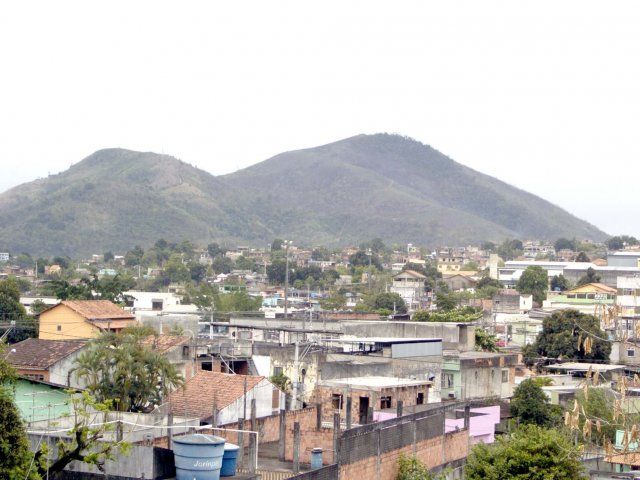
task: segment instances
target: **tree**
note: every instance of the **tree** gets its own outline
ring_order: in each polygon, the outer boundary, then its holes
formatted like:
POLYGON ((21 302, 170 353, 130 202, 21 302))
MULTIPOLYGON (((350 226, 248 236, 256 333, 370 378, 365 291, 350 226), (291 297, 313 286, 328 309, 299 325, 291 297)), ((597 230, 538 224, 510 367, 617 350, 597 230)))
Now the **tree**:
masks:
POLYGON ((284 392, 289 392, 291 388, 291 382, 289 378, 281 372, 280 374, 272 375, 268 380, 277 387, 284 392))
POLYGON ((511 415, 519 425, 528 424, 534 424, 543 427, 552 427, 558 423, 561 415, 560 411, 551 404, 548 397, 537 382, 533 379, 526 379, 519 384, 515 389, 510 404, 510 411, 511 415))
POLYGON ((455 294, 451 293, 446 293, 442 292, 437 294, 436 299, 436 304, 439 311, 443 311, 445 312, 453 310, 458 306, 458 298, 455 294))
POLYGON ((568 309, 555 312, 543 320, 543 329, 536 339, 537 340, 522 352, 528 363, 532 363, 532 357, 539 356, 553 358, 572 359, 594 361, 607 361, 611 350, 611 345, 606 339, 606 334, 600 328, 600 320, 594 316, 581 313, 575 310, 568 309))
POLYGON ((183 383, 183 379, 172 364, 161 354, 149 347, 145 341, 153 331, 143 327, 129 327, 118 333, 106 332, 91 341, 88 347, 76 360, 78 378, 86 382, 88 391, 99 403, 113 398, 117 411, 147 411, 159 404, 172 388, 179 386, 183 383))
POLYGON ((622 250, 626 246, 631 246, 638 245, 639 243, 638 239, 632 236, 624 235, 619 236, 615 236, 608 239, 605 243, 607 247, 611 250, 622 250))
POLYGON ((271 264, 267 266, 267 275, 270 282, 274 284, 283 284, 285 281, 285 276, 286 264, 285 260, 274 260, 271 264))
POLYGON ((398 313, 407 313, 407 308, 405 302, 399 294, 395 293, 380 293, 370 297, 367 302, 370 307, 376 310, 385 310, 398 313))
POLYGON ((207 250, 209 254, 212 258, 214 258, 220 255, 224 255, 226 253, 226 249, 221 247, 219 244, 214 242, 215 243, 211 243, 207 246, 207 250))
POLYGON ((423 464, 419 459, 414 456, 411 457, 401 454, 398 460, 398 473, 395 480, 443 480, 447 477, 444 473, 437 476, 430 472, 426 465, 423 464))
POLYGON ((125 455, 129 453, 130 444, 121 440, 111 441, 105 441, 105 436, 115 431, 117 426, 108 421, 108 414, 112 409, 112 401, 98 402, 86 392, 73 393, 70 398, 72 426, 67 432, 67 436, 57 438, 56 445, 57 456, 50 460, 48 456, 48 450, 45 445, 36 452, 35 461, 41 478, 57 477, 57 473, 62 472, 72 461, 78 461, 97 467, 99 471, 104 472, 104 464, 109 460, 115 460, 118 455, 125 455))
POLYGON ((234 262, 231 258, 224 256, 218 256, 213 260, 212 264, 212 268, 214 272, 218 274, 222 273, 226 274, 230 273, 234 266, 234 262))
POLYGON ((525 425, 516 430, 513 434, 498 437, 495 443, 491 445, 480 443, 473 447, 465 467, 465 480, 586 480, 583 466, 580 460, 580 451, 561 430, 553 429, 547 429, 534 425, 525 425))
POLYGON ((601 278, 592 267, 589 267, 584 275, 577 281, 577 286, 585 285, 591 283, 600 283, 601 278))
POLYGON ((144 250, 139 246, 135 246, 132 250, 127 252, 125 255, 125 264, 128 266, 136 266, 141 264, 144 254, 144 250))
POLYGON ((279 238, 275 238, 277 239, 274 239, 271 245, 271 251, 277 251, 282 250, 283 244, 284 244, 284 240, 279 238))
POLYGON ((475 328, 475 344, 476 350, 480 351, 493 352, 498 352, 497 340, 496 336, 489 333, 485 330, 479 327, 475 328))
POLYGON ((12 387, 16 377, 15 370, 5 361, 6 355, 4 345, 0 344, 0 427, 0 474, 0 478, 7 479, 39 480, 41 476, 37 475, 37 468, 31 468, 34 457, 30 450, 25 428, 13 396, 12 387))
POLYGON ((241 312, 258 311, 262 305, 262 297, 253 297, 244 292, 232 292, 234 293, 218 294, 214 297, 215 310, 221 312, 241 312))
POLYGON ((591 261, 584 251, 582 251, 576 256, 575 261, 576 262, 589 262, 591 261))
POLYGON ((108 251, 103 254, 103 259, 105 263, 107 263, 113 261, 115 256, 114 255, 112 251, 108 251))
POLYGON ((31 313, 35 316, 39 315, 40 313, 48 308, 48 305, 44 303, 41 299, 37 299, 32 302, 32 303, 30 307, 31 313))
POLYGON ((576 248, 576 241, 561 237, 562 238, 558 238, 554 244, 554 247, 556 251, 563 250, 569 250, 574 251, 576 248))
POLYGON ((605 440, 611 442, 615 442, 616 430, 625 430, 625 421, 632 424, 637 422, 638 418, 638 414, 622 415, 615 415, 615 407, 616 395, 611 389, 605 388, 601 388, 587 387, 585 396, 585 390, 583 389, 576 392, 576 399, 581 407, 584 409, 584 414, 579 417, 578 429, 582 432, 584 427, 584 423, 588 419, 594 424, 599 421, 600 425, 600 429, 595 429, 591 432, 592 440, 603 446, 605 440))
POLYGON ((343 309, 346 303, 346 295, 337 292, 320 301, 321 305, 324 310, 339 310, 343 309))
POLYGON ((482 241, 480 245, 480 249, 486 252, 492 252, 496 249, 496 245, 494 242, 488 241, 482 241))
POLYGON ((497 254, 505 260, 510 260, 521 255, 523 252, 523 245, 521 241, 516 239, 511 240, 505 240, 497 249, 497 254))
POLYGON ((522 274, 516 285, 516 289, 522 294, 529 294, 533 295, 533 300, 539 304, 546 299, 546 295, 548 288, 548 278, 547 273, 541 266, 528 266, 522 274))
POLYGON ((561 274, 560 275, 556 275, 552 278, 550 283, 550 287, 552 291, 566 291, 569 287, 569 283, 565 276, 561 274))
POLYGON ((166 264, 164 269, 165 273, 169 278, 173 282, 187 282, 191 278, 189 269, 187 267, 183 262, 182 256, 178 254, 173 254, 169 259, 166 264))
POLYGON ((349 262, 353 268, 359 266, 367 267, 368 268, 371 263, 371 267, 376 269, 381 270, 382 268, 379 257, 374 252, 369 256, 365 250, 359 250, 349 257, 349 262))
POLYGON ((245 257, 243 254, 236 259, 235 264, 237 269, 243 270, 247 270, 254 273, 257 269, 256 261, 252 258, 245 257))
POLYGON ((17 283, 14 278, 7 278, 6 280, 0 281, 0 321, 18 321, 26 316, 26 311, 24 307, 20 302, 20 291, 17 283))
POLYGON ((191 279, 195 282, 199 282, 203 280, 206 275, 207 270, 206 266, 199 263, 190 263, 188 269, 189 267, 189 274, 191 279))

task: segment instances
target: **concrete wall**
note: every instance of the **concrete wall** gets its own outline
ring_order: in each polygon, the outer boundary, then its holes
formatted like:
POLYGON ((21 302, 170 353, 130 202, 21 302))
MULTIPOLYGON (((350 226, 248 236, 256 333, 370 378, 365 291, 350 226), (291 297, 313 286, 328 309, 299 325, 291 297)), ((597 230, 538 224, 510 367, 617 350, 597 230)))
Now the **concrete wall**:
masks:
POLYGON ((342 322, 343 334, 358 337, 426 338, 442 338, 444 349, 463 351, 473 350, 475 346, 475 327, 471 325, 462 325, 446 322, 400 322, 382 321, 380 322, 342 322))
POLYGON ((61 385, 69 386, 73 388, 83 388, 87 385, 85 380, 80 381, 75 372, 76 365, 75 362, 78 357, 84 350, 84 348, 73 353, 52 366, 49 372, 49 382, 61 385))

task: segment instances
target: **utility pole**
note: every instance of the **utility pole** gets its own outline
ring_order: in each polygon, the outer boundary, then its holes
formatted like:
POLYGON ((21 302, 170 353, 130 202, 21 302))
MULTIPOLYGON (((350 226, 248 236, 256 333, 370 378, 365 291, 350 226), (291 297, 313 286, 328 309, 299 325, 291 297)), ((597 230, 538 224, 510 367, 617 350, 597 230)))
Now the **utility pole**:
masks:
POLYGON ((294 410, 298 409, 297 408, 298 402, 299 380, 299 371, 300 367, 299 362, 299 342, 297 338, 295 344, 294 365, 293 393, 292 405, 294 410))
POLYGON ((372 254, 372 249, 368 248, 366 253, 369 258, 368 257, 369 263, 368 274, 367 279, 368 277, 368 290, 370 294, 371 292, 371 274, 372 254))
POLYGON ((292 242, 289 240, 284 240, 285 250, 285 275, 284 298, 284 313, 285 321, 288 317, 288 294, 289 272, 289 259, 288 250, 289 246, 292 242))

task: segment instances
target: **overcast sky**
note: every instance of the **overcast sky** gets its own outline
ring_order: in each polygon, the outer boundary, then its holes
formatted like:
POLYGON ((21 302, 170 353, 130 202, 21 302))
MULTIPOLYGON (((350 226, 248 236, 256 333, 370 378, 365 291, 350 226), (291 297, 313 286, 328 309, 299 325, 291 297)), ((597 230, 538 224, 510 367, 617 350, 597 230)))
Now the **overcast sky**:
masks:
POLYGON ((294 1, 170 2, 140 0, 99 2, 2 2, 0 11, 0 190, 63 170, 100 148, 117 147, 168 153, 217 175, 256 163, 282 151, 318 145, 360 133, 397 132, 433 146, 459 162, 544 197, 609 232, 640 235, 638 189, 640 173, 640 1, 519 1, 430 2, 426 1, 294 1))

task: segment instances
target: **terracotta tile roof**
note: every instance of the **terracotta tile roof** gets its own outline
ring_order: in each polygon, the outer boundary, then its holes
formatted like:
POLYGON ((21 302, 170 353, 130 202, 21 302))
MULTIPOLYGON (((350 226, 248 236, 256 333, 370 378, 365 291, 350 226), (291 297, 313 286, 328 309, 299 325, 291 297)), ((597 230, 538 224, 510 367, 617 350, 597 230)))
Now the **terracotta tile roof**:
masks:
POLYGON ((68 307, 89 320, 127 319, 135 319, 134 315, 108 300, 74 300, 72 301, 62 301, 61 304, 68 307))
POLYGON ((144 339, 142 343, 159 352, 162 353, 166 352, 172 348, 179 346, 188 344, 190 340, 190 336, 176 335, 170 335, 151 335, 144 339))
POLYGON ((245 377, 247 382, 247 393, 266 377, 261 376, 237 375, 206 371, 199 371, 195 376, 186 381, 184 387, 172 392, 168 399, 170 403, 172 412, 177 415, 197 416, 201 419, 211 418, 213 405, 215 398, 218 410, 224 408, 243 397, 245 377))
POLYGON ((34 338, 30 338, 12 345, 8 348, 7 361, 12 365, 17 368, 47 369, 56 363, 82 348, 86 345, 86 341, 68 340, 47 340, 34 338))

